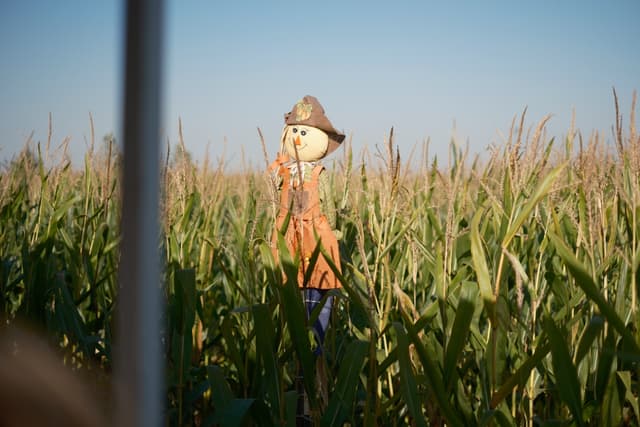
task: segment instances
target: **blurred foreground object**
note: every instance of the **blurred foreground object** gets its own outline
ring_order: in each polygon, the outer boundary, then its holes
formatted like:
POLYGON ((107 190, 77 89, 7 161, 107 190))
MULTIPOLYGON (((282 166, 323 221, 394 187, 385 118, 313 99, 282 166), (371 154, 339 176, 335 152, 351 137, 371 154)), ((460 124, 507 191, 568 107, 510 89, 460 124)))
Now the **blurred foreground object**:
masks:
POLYGON ((7 327, 0 331, 0 426, 6 427, 17 426, 106 426, 105 418, 94 397, 78 373, 74 372, 62 363, 62 357, 54 352, 45 340, 26 330, 7 327))

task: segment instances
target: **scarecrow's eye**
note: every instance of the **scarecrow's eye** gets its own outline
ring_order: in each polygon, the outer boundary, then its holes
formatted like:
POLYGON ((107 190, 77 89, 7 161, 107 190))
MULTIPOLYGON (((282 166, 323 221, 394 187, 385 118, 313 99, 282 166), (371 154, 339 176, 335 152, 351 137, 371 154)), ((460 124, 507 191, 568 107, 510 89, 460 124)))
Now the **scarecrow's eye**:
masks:
POLYGON ((305 130, 301 130, 301 132, 300 132, 302 136, 305 136, 307 132, 305 130))
POLYGON ((297 133, 298 129, 294 127, 292 130, 293 133, 297 133))

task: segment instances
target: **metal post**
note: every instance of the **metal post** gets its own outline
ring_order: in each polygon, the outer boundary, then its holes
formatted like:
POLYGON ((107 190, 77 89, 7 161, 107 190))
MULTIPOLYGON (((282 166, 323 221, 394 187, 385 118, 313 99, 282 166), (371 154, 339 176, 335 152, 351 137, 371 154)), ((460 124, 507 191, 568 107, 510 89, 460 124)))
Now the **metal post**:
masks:
POLYGON ((162 32, 163 22, 163 0, 127 0, 126 5, 126 45, 123 130, 124 144, 124 168, 122 186, 121 260, 119 270, 118 321, 114 347, 117 415, 113 421, 119 426, 162 426, 164 390, 160 333, 162 308, 161 297, 159 234, 159 146, 162 32))

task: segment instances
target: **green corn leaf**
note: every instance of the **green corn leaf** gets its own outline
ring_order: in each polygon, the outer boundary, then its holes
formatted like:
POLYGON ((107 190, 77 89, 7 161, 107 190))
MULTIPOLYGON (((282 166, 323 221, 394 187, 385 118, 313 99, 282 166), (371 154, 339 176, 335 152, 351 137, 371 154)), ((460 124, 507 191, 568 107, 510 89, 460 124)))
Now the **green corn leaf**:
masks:
MULTIPOLYGON (((421 341, 415 328, 411 327, 407 332, 411 342, 414 346, 421 362, 427 382, 431 389, 441 411, 443 416, 450 425, 456 427, 461 427, 465 425, 454 408, 449 399, 451 394, 446 391, 440 368, 436 362, 436 358, 432 351, 421 341)), ((405 318, 405 322, 410 322, 410 319, 405 318)), ((429 337, 429 339, 435 339, 435 337, 429 337)))
POLYGON ((263 242, 259 244, 259 251, 261 259, 263 263, 268 274, 268 283, 275 284, 279 284, 281 281, 281 274, 277 270, 275 262, 270 246, 267 243, 263 242))
POLYGON ((274 414, 280 414, 281 406, 281 399, 280 368, 275 351, 275 330, 270 310, 268 306, 264 304, 252 306, 252 310, 255 322, 254 322, 256 341, 256 351, 259 356, 263 366, 264 371, 263 376, 267 392, 268 400, 274 414))
POLYGON ((551 345, 552 363, 555 376, 555 384, 558 391, 558 397, 566 403, 576 422, 580 427, 585 425, 582 415, 582 404, 580 394, 581 387, 578 379, 576 367, 572 363, 569 352, 567 348, 565 338, 555 324, 552 319, 546 318, 544 322, 544 326, 551 345))
POLYGON ((341 271, 337 267, 330 256, 320 244, 320 249, 327 263, 348 295, 349 297, 350 304, 354 305, 356 309, 359 313, 366 313, 369 327, 374 331, 378 331, 378 325, 372 314, 372 308, 366 298, 361 297, 360 293, 356 286, 351 282, 346 280, 341 271))
POLYGON ((467 342, 471 323, 475 309, 475 299, 477 292, 472 282, 464 282, 463 287, 456 311, 456 315, 446 349, 444 363, 444 379, 447 390, 451 390, 454 384, 453 381, 456 377, 455 372, 457 363, 467 342))
POLYGON ((640 248, 639 246, 633 257, 632 267, 633 271, 639 271, 640 269, 640 248))
POLYGON ((175 228, 171 227, 169 234, 166 239, 167 239, 167 251, 168 249, 167 263, 178 263, 179 265, 180 259, 179 260, 180 253, 178 243, 178 239, 175 228))
POLYGON ((639 399, 634 393, 634 388, 632 378, 632 373, 629 371, 618 371, 617 373, 618 381, 624 389, 624 398, 631 406, 637 419, 640 418, 639 403, 639 399))
POLYGON ((512 254, 511 252, 504 248, 503 247, 503 252, 506 256, 518 277, 522 280, 524 285, 525 285, 529 282, 529 278, 524 268, 516 255, 512 254))
POLYGON ((397 361, 398 357, 397 347, 393 347, 393 349, 389 351, 388 355, 379 363, 378 368, 378 374, 381 375, 385 374, 387 369, 397 361))
POLYGON ((281 313, 287 321, 287 326, 289 330, 294 349, 299 358, 303 373, 304 384, 312 408, 317 407, 315 387, 315 373, 313 357, 311 350, 311 345, 306 325, 306 314, 302 304, 302 300, 297 287, 297 283, 290 281, 280 289, 283 303, 281 309, 285 313, 281 313))
POLYGON ((198 401, 202 399, 204 395, 210 388, 210 383, 207 379, 203 379, 192 384, 191 388, 186 391, 186 395, 184 399, 184 406, 189 407, 193 406, 198 401))
MULTIPOLYGON (((505 170, 503 183, 502 187, 503 191, 503 199, 502 204, 503 208, 503 212, 511 212, 513 204, 513 197, 511 185, 511 173, 505 170)), ((509 218, 504 218, 507 219, 509 218)))
POLYGON ((228 315, 222 322, 221 330, 229 357, 238 372, 241 381, 244 385, 248 385, 249 380, 246 368, 239 345, 239 340, 234 332, 233 317, 228 315))
POLYGON ((286 427, 296 427, 296 416, 298 397, 298 392, 295 390, 291 390, 286 392, 284 396, 285 403, 286 409, 286 427))
POLYGON ((228 427, 242 426, 256 399, 238 399, 234 397, 228 384, 224 376, 223 369, 219 366, 214 365, 207 367, 207 377, 211 387, 211 400, 213 405, 214 411, 213 417, 205 421, 204 425, 216 425, 228 427))
POLYGON ((278 247, 281 258, 281 264, 286 273, 287 279, 285 285, 277 288, 281 298, 282 303, 280 307, 282 317, 286 319, 287 327, 289 331, 295 352, 298 356, 303 372, 303 378, 309 401, 312 408, 317 407, 317 403, 315 385, 315 365, 308 334, 306 312, 303 304, 300 290, 297 281, 297 269, 296 264, 292 263, 283 236, 279 233, 278 240, 278 247))
POLYGON ((567 166, 567 161, 555 168, 545 176, 541 183, 538 186, 531 197, 524 206, 512 224, 511 224, 504 237, 502 243, 502 248, 508 248, 509 244, 520 228, 526 219, 531 213, 537 204, 547 195, 560 172, 567 166))
POLYGON ((292 254, 289 250, 285 241, 282 233, 278 233, 277 238, 277 246, 280 266, 284 272, 286 276, 287 283, 291 282, 297 286, 298 265, 299 261, 299 254, 292 254))
POLYGON ((227 268, 221 260, 218 260, 218 264, 221 270, 226 277, 228 281, 238 293, 244 299, 247 304, 252 304, 253 300, 249 294, 244 290, 238 281, 238 278, 230 271, 227 268))
POLYGON ((85 353, 90 354, 87 344, 86 329, 86 325, 81 317, 70 293, 67 284, 61 279, 56 280, 55 301, 55 311, 60 314, 64 326, 61 330, 68 334, 79 343, 82 349, 85 353))
POLYGON ((432 272, 434 279, 436 291, 436 294, 440 302, 446 301, 446 293, 445 288, 446 288, 444 268, 444 258, 442 244, 437 244, 436 247, 435 263, 435 267, 432 272))
POLYGON ((617 332, 625 337, 634 351, 640 354, 640 348, 634 338, 618 315, 615 310, 604 298, 598 289, 590 274, 560 238, 554 233, 549 230, 548 235, 554 246, 558 254, 565 264, 574 278, 576 283, 583 291, 588 298, 595 303, 600 311, 617 332))
POLYGON ((233 398, 232 392, 224 376, 223 369, 219 366, 215 365, 207 366, 207 375, 211 389, 211 399, 214 407, 221 408, 225 407, 230 403, 233 398))
POLYGON ((402 238, 403 238, 412 226, 418 215, 423 210, 415 210, 410 218, 406 222, 403 228, 399 231, 393 233, 393 238, 388 242, 383 250, 377 255, 378 262, 392 249, 396 247, 395 244, 402 238))
POLYGON ((574 359, 577 367, 579 364, 589 351, 594 341, 598 336, 602 330, 604 325, 604 319, 600 316, 593 316, 585 327, 580 337, 574 359))
POLYGON ((308 262, 306 265, 303 283, 304 287, 308 286, 311 280, 311 278, 320 254, 321 253, 322 243, 317 233, 315 236, 316 240, 316 244, 312 252, 308 262))
POLYGON ((199 204, 199 197, 197 193, 192 193, 187 197, 187 202, 181 216, 178 229, 181 233, 189 230, 190 229, 189 225, 192 220, 192 215, 195 209, 197 204, 199 204))
MULTIPOLYGON (((488 363, 487 367, 490 381, 490 390, 493 392, 497 387, 501 386, 505 371, 508 365, 508 359, 509 355, 508 348, 508 333, 505 327, 501 327, 504 323, 498 319, 497 326, 490 329, 485 356, 488 363)), ((504 299, 502 303, 497 303, 505 307, 504 299)), ((504 316, 507 317, 506 313, 504 316)))
POLYGON ((478 209, 471 222, 471 233, 470 231, 472 261, 477 278, 481 296, 484 302, 485 308, 493 324, 496 320, 495 315, 495 309, 496 299, 492 288, 490 276, 485 253, 480 235, 479 224, 484 215, 485 209, 478 209))
POLYGON ((524 384, 538 364, 547 356, 551 349, 551 343, 547 343, 538 346, 534 354, 521 364, 518 368, 500 387, 491 397, 491 408, 495 408, 509 396, 510 396, 515 388, 524 384))
POLYGON ((50 221, 55 224, 59 223, 71 210, 73 206, 83 199, 79 196, 75 196, 63 202, 60 206, 56 208, 55 212, 54 212, 50 221))
POLYGON ((321 424, 329 426, 338 425, 343 425, 353 408, 362 370, 368 350, 369 344, 364 341, 353 341, 347 348, 346 353, 340 364, 340 368, 337 378, 335 387, 326 410, 322 418, 321 424))
POLYGON ((422 411, 421 405, 418 399, 418 394, 416 381, 409 355, 409 340, 403 325, 395 321, 393 325, 396 331, 398 342, 397 348, 398 354, 398 360, 400 368, 400 389, 405 402, 413 419, 413 423, 418 426, 426 426, 425 420, 422 411))
POLYGON ((616 376, 610 376, 605 389, 602 401, 602 405, 600 423, 601 427, 616 427, 622 425, 622 406, 621 404, 619 390, 617 386, 616 376))
MULTIPOLYGON (((257 402, 256 399, 251 398, 247 399, 241 399, 237 398, 232 400, 229 404, 215 413, 210 425, 213 425, 223 427, 239 427, 245 425, 246 418, 257 402)), ((261 425, 271 425, 268 421, 268 419, 260 418, 261 425)))
POLYGON ((478 427, 482 427, 495 425, 494 419, 500 427, 510 427, 516 425, 516 423, 512 416, 508 407, 506 403, 502 401, 497 408, 489 410, 484 413, 478 427))
POLYGON ((604 400, 605 390, 609 383, 612 371, 615 370, 614 361, 616 350, 616 339, 613 331, 609 330, 603 344, 602 345, 598 359, 598 364, 596 374, 596 379, 595 396, 597 401, 602 403, 604 400))
POLYGON ((182 335, 190 334, 195 321, 196 311, 196 290, 195 269, 179 269, 174 272, 174 282, 175 290, 180 306, 180 315, 178 329, 182 335))

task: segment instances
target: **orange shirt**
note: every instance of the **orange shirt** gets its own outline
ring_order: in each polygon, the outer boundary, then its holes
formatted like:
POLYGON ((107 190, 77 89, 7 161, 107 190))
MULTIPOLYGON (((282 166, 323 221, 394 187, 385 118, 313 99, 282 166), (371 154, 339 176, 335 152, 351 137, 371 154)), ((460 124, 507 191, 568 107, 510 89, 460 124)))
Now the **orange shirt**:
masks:
POLYGON ((330 226, 325 215, 321 210, 321 204, 318 188, 319 176, 324 170, 323 166, 317 165, 313 168, 310 180, 304 179, 301 185, 297 176, 293 176, 290 168, 284 165, 280 165, 278 173, 282 179, 282 184, 280 190, 280 207, 272 240, 276 260, 279 260, 276 242, 278 232, 282 230, 288 216, 289 220, 286 230, 283 231, 286 244, 293 258, 301 260, 298 275, 298 285, 302 288, 334 289, 342 286, 324 256, 320 253, 307 283, 304 282, 311 256, 317 245, 321 244, 338 271, 340 271, 340 260, 337 239, 330 226))

